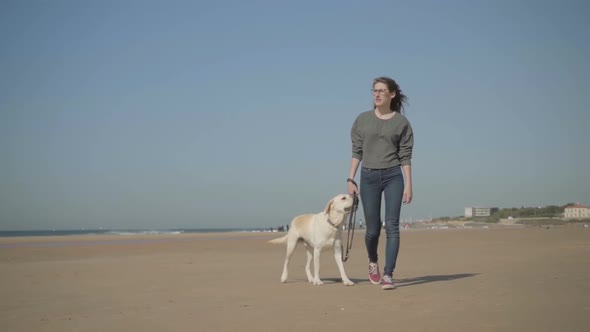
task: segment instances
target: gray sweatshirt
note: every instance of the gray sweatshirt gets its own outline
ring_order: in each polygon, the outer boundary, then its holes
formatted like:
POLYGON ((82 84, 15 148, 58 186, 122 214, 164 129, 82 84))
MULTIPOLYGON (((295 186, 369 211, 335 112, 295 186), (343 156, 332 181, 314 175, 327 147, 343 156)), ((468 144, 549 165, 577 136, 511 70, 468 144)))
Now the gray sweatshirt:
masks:
POLYGON ((356 119, 351 129, 352 151, 352 157, 362 161, 362 167, 378 169, 388 168, 401 165, 411 165, 411 160, 414 142, 412 128, 409 122, 405 116, 398 112, 391 118, 386 120, 380 119, 375 115, 374 110, 361 113, 356 119))

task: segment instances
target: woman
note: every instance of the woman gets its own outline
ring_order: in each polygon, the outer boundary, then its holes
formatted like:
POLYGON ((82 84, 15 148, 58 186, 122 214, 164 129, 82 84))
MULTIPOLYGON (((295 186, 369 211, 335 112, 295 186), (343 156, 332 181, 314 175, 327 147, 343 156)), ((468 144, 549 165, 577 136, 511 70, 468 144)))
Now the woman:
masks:
POLYGON ((354 179, 359 165, 362 161, 360 181, 360 196, 364 212, 366 231, 365 242, 369 260, 369 279, 374 284, 381 284, 383 289, 394 289, 395 285, 392 278, 396 265, 400 241, 399 224, 401 204, 409 204, 412 199, 411 159, 413 148, 413 133, 411 125, 405 116, 401 114, 406 98, 396 81, 388 77, 379 77, 374 80, 372 89, 374 109, 360 114, 356 119, 351 129, 352 157, 348 180, 348 194, 359 194, 359 189, 354 179), (385 265, 382 278, 379 271, 377 248, 382 225, 381 220, 381 207, 382 193, 385 201, 385 220, 384 224, 386 236, 385 265))

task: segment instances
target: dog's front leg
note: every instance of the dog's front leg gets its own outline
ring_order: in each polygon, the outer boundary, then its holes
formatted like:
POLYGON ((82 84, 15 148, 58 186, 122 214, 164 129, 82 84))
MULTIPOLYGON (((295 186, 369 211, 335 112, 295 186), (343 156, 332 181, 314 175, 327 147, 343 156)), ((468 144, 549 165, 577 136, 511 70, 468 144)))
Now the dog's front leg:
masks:
POLYGON ((335 258, 338 268, 340 272, 341 278, 344 285, 349 286, 354 285, 354 281, 353 283, 347 276, 345 272, 342 260, 342 244, 340 240, 336 240, 334 244, 334 252, 335 258))
POLYGON ((313 284, 316 285, 322 285, 323 283, 320 279, 319 275, 320 265, 320 260, 321 248, 314 248, 314 258, 313 256, 314 264, 314 277, 313 284))

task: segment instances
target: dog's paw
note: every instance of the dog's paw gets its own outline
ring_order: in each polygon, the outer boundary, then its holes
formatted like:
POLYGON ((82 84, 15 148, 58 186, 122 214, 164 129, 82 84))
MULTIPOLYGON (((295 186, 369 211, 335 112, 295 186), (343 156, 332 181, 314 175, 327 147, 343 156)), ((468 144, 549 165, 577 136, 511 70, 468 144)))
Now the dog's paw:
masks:
POLYGON ((281 279, 281 283, 286 283, 287 281, 287 277, 281 277, 280 281, 281 279))
POLYGON ((343 284, 346 286, 352 286, 356 284, 350 280, 346 279, 348 280, 343 280, 343 284))
POLYGON ((323 285, 323 283, 320 279, 316 279, 312 281, 313 285, 323 285))

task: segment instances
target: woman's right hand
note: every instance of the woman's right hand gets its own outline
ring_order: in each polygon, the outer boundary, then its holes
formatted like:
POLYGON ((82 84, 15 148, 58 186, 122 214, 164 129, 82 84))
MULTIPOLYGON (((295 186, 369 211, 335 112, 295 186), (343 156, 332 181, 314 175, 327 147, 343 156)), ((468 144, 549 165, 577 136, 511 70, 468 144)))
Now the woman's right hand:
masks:
POLYGON ((347 188, 348 194, 353 195, 358 195, 358 188, 354 183, 350 182, 347 183, 347 188))

